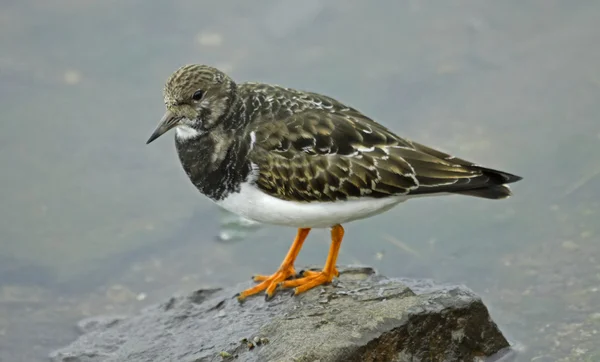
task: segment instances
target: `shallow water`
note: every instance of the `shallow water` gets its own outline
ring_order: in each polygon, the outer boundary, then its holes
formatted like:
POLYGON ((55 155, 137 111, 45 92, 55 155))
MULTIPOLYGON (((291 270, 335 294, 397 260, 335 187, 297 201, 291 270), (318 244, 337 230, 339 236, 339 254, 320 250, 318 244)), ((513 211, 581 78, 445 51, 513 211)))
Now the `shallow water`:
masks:
MULTIPOLYGON (((274 271, 293 239, 294 230, 269 226, 238 231, 216 207, 197 193, 180 168, 169 135, 146 147, 144 143, 163 113, 161 94, 164 79, 183 63, 198 62, 219 66, 238 80, 258 80, 329 94, 358 108, 400 134, 474 161, 526 177, 513 187, 515 197, 499 202, 461 197, 428 198, 410 201, 380 216, 346 225, 346 237, 338 262, 370 264, 387 276, 430 277, 445 282, 466 284, 482 296, 505 334, 516 344, 521 361, 600 361, 600 257, 598 220, 600 209, 600 52, 597 19, 600 3, 547 1, 419 1, 372 3, 354 1, 281 3, 274 1, 202 3, 191 1, 156 4, 143 1, 29 1, 5 1, 0 6, 0 195, 0 361, 42 361, 49 351, 76 338, 75 323, 83 317, 108 313, 131 313, 172 293, 243 280, 258 272, 274 271)), ((328 246, 326 231, 314 231, 299 257, 299 264, 323 264, 328 246)))

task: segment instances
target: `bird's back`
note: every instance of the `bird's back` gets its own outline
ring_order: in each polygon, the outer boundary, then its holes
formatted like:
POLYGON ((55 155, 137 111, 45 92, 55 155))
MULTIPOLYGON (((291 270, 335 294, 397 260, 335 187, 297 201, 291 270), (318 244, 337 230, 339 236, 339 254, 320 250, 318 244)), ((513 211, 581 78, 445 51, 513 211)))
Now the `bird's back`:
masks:
POLYGON ((455 193, 494 199, 510 196, 510 190, 505 184, 518 181, 520 177, 503 172, 486 168, 398 136, 391 131, 355 109, 325 95, 258 83, 244 83, 239 86, 239 93, 245 101, 245 112, 250 122, 249 129, 252 141, 252 149, 248 158, 259 167, 259 176, 256 183, 261 190, 282 199, 306 202, 344 200, 365 197, 380 198, 398 195, 413 195, 439 193, 455 193))

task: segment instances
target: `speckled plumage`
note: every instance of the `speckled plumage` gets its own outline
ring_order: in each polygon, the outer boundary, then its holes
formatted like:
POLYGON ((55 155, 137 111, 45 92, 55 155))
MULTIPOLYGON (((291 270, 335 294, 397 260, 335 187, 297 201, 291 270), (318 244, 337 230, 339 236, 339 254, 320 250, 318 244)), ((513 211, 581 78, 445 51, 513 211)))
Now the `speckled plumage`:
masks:
POLYGON ((258 165, 260 172, 257 184, 262 190, 283 199, 299 201, 334 201, 367 196, 377 198, 395 195, 458 192, 507 183, 516 180, 515 176, 500 172, 489 170, 395 135, 389 130, 356 110, 326 96, 259 84, 245 84, 240 86, 240 94, 248 94, 251 123, 248 130, 255 133, 256 141, 248 156, 249 160, 258 165))

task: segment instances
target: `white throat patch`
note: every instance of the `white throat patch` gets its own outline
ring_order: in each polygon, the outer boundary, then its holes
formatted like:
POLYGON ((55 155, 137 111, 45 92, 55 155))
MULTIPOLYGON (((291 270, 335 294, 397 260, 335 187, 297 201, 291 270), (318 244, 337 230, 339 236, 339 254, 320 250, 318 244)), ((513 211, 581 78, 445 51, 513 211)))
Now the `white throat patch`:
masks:
POLYGON ((186 140, 198 137, 202 134, 190 126, 184 125, 179 125, 177 126, 176 127, 176 135, 177 139, 182 140, 186 140))

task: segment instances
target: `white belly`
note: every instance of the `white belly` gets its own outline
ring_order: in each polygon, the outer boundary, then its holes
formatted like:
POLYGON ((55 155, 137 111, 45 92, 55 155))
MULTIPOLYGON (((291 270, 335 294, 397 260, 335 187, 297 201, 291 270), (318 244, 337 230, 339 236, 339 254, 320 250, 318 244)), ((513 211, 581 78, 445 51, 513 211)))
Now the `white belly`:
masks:
POLYGON ((409 198, 405 196, 395 196, 380 199, 370 198, 335 202, 317 203, 287 201, 265 194, 251 184, 243 183, 239 193, 233 193, 223 200, 217 201, 217 204, 229 211, 242 216, 262 223, 309 228, 324 228, 372 216, 388 210, 397 204, 409 198))

